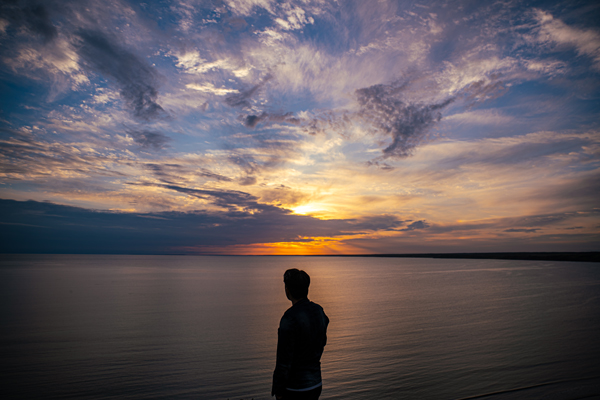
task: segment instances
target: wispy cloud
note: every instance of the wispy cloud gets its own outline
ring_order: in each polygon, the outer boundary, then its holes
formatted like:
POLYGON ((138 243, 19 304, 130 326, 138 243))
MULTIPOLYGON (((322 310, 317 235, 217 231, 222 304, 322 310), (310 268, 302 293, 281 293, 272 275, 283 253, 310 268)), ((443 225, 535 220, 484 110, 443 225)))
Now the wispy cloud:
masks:
POLYGON ((249 88, 238 93, 229 94, 225 99, 225 103, 231 107, 238 107, 247 108, 251 106, 250 100, 257 91, 262 87, 271 79, 272 79, 272 75, 268 74, 257 84, 249 88))
POLYGON ((133 139, 136 143, 145 148, 151 148, 155 150, 159 150, 167 146, 168 142, 171 141, 171 138, 161 133, 148 130, 128 130, 127 132, 133 139))
POLYGON ((79 34, 81 42, 77 52, 92 69, 112 80, 118 85, 122 98, 135 117, 145 122, 166 116, 166 112, 157 102, 160 76, 154 68, 131 52, 120 46, 113 40, 104 34, 98 31, 82 30, 79 34))
POLYGON ((383 151, 384 157, 406 157, 420 144, 426 139, 430 128, 441 119, 441 110, 452 102, 452 98, 446 100, 439 103, 430 104, 408 103, 402 99, 402 92, 407 87, 407 82, 395 82, 388 85, 377 85, 357 90, 356 94, 360 107, 359 115, 374 126, 377 132, 391 137, 392 141, 383 151))
POLYGON ((208 83, 204 84, 199 84, 191 83, 186 85, 187 88, 202 92, 211 93, 211 94, 220 95, 220 96, 239 92, 235 89, 221 88, 215 88, 212 84, 208 83))
POLYGON ((543 43, 552 44, 573 46, 580 55, 584 55, 593 59, 595 69, 600 70, 600 30, 588 29, 580 29, 576 27, 569 26, 559 19, 554 18, 552 14, 540 9, 535 9, 535 16, 540 26, 538 40, 543 43))

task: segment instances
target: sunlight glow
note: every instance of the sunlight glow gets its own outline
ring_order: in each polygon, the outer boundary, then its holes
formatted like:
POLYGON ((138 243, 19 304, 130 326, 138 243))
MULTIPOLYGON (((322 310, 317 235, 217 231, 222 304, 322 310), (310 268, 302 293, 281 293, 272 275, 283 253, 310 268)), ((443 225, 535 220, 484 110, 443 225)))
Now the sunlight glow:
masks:
POLYGON ((299 215, 309 215, 314 214, 322 210, 320 210, 313 205, 309 204, 305 204, 305 205, 298 206, 296 207, 292 207, 293 213, 299 215))

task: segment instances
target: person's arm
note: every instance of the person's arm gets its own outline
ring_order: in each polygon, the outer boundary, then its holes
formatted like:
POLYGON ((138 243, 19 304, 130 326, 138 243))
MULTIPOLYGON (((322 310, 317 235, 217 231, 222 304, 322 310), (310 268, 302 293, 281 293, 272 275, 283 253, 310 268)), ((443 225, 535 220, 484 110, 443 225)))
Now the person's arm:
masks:
POLYGON ((294 352, 293 322, 285 315, 281 319, 279 330, 278 328, 278 336, 277 353, 276 366, 273 377, 273 383, 271 395, 275 395, 278 398, 284 394, 289 375, 294 352))

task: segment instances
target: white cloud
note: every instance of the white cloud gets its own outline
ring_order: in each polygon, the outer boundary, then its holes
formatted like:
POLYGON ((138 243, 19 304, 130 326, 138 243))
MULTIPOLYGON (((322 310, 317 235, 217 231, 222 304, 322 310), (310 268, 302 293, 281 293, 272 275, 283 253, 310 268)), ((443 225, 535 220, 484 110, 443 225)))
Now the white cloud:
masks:
POLYGON ((555 60, 525 60, 524 62, 527 69, 530 71, 538 72, 547 75, 551 76, 555 76, 560 75, 565 73, 567 69, 567 64, 561 61, 555 60))
POLYGON ((198 84, 193 83, 185 85, 187 88, 202 92, 211 93, 217 95, 225 95, 231 93, 238 93, 239 91, 234 89, 222 88, 216 88, 210 83, 198 84))
POLYGON ((314 19, 311 17, 307 18, 306 14, 304 10, 297 6, 291 6, 288 2, 282 5, 283 10, 286 15, 285 19, 280 18, 276 18, 275 21, 285 30, 294 30, 301 29, 305 25, 314 23, 314 19))
POLYGON ((67 90, 76 90, 85 85, 89 84, 89 80, 87 76, 80 67, 79 63, 79 57, 71 45, 67 40, 61 38, 55 40, 49 45, 43 47, 27 46, 22 46, 18 49, 16 57, 6 57, 2 60, 16 73, 37 80, 51 78, 51 89, 48 100, 53 100, 57 95, 67 90))
POLYGON ((501 74, 505 75, 508 73, 513 72, 518 63, 514 58, 508 57, 501 58, 496 56, 492 56, 485 58, 479 58, 476 51, 472 53, 464 56, 459 63, 444 62, 445 67, 444 70, 437 79, 441 87, 442 91, 449 95, 454 95, 469 86, 481 82, 490 83, 494 80, 494 76, 501 74))
POLYGON ((53 45, 44 48, 24 47, 20 49, 16 58, 5 58, 5 62, 13 68, 17 73, 21 69, 44 69, 54 74, 60 72, 60 73, 71 74, 76 72, 80 69, 78 63, 79 57, 68 41, 64 40, 57 40, 53 45))
POLYGON ((225 57, 210 62, 202 58, 198 51, 189 51, 191 52, 179 53, 170 53, 177 58, 176 66, 180 68, 187 74, 198 74, 198 75, 217 70, 228 71, 236 77, 241 78, 248 76, 252 69, 252 65, 239 65, 239 63, 234 60, 228 59, 225 57))
POLYGON ((594 30, 586 30, 570 27, 560 20, 555 18, 550 14, 541 10, 536 10, 536 18, 540 24, 540 28, 538 40, 543 43, 554 43, 574 46, 580 55, 587 55, 593 59, 595 68, 600 70, 600 33, 594 30))
POLYGON ((92 103, 97 104, 106 104, 117 100, 121 97, 117 91, 112 91, 105 88, 96 88, 96 94, 92 98, 92 103))
POLYGON ((271 13, 272 13, 272 5, 274 2, 274 0, 226 0, 226 3, 233 12, 239 15, 251 15, 255 7, 259 7, 264 9, 271 13))
POLYGON ((444 117, 444 121, 448 121, 462 123, 477 125, 495 125, 513 122, 513 118, 494 110, 478 110, 474 111, 469 111, 444 117))

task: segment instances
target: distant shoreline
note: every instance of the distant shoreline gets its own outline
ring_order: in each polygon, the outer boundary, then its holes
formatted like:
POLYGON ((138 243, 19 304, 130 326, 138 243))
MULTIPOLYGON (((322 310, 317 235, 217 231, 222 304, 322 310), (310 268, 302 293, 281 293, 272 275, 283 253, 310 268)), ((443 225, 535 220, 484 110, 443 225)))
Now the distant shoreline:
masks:
POLYGON ((80 256, 84 255, 145 256, 207 256, 250 257, 361 257, 398 258, 427 258, 450 259, 484 259, 507 260, 530 260, 553 261, 597 262, 600 262, 600 252, 491 252, 489 253, 421 253, 399 254, 392 253, 386 254, 326 254, 320 255, 316 254, 296 255, 254 255, 232 254, 197 254, 175 253, 80 253, 0 253, 0 257, 6 256, 25 255, 67 255, 80 256))
POLYGON ((493 253, 434 253, 402 254, 380 254, 348 255, 327 255, 327 256, 350 257, 375 257, 398 258, 433 258, 456 259, 486 259, 509 260, 532 260, 555 261, 600 262, 600 252, 505 252, 495 252, 493 253))

